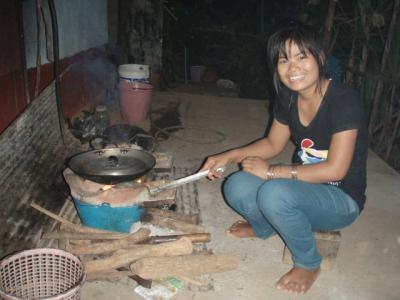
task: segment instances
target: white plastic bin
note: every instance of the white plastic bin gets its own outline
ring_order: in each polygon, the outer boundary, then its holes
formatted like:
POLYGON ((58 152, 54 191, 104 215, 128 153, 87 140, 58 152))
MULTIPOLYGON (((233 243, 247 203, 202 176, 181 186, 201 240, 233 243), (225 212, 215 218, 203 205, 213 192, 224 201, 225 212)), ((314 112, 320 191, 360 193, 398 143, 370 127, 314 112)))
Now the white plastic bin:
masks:
POLYGON ((149 83, 150 74, 149 67, 148 65, 132 64, 123 64, 118 67, 118 71, 120 78, 121 81, 132 82, 139 81, 147 83, 149 83))
POLYGON ((191 81, 194 82, 201 82, 201 80, 205 72, 206 68, 205 66, 201 65, 194 65, 190 67, 190 73, 191 81))

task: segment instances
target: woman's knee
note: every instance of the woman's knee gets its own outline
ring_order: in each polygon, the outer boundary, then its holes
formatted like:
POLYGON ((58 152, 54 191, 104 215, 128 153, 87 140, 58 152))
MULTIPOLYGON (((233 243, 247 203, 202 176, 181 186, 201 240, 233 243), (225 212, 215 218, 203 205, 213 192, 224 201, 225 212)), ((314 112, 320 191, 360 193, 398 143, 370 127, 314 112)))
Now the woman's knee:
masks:
POLYGON ((274 213, 278 213, 284 210, 290 209, 296 206, 298 196, 295 188, 293 184, 293 181, 284 179, 278 179, 272 180, 266 182, 259 188, 257 196, 257 203, 259 207, 265 214, 274 213))
POLYGON ((255 197, 257 192, 258 186, 262 184, 262 180, 258 183, 253 182, 258 180, 255 176, 243 171, 239 171, 229 176, 226 180, 223 185, 223 192, 226 199, 229 204, 233 204, 239 201, 239 202, 249 198, 250 197, 255 197))

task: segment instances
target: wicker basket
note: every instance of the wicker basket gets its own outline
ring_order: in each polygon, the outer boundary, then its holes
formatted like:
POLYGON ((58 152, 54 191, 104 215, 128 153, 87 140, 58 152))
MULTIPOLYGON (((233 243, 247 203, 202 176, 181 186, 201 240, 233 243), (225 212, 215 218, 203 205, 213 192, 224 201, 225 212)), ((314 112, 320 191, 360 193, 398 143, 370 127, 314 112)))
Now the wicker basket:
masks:
POLYGON ((73 300, 80 299, 80 290, 85 278, 85 273, 83 264, 79 258, 69 253, 62 250, 46 248, 35 249, 23 251, 7 257, 0 261, 0 299, 9 300, 34 299, 59 300, 63 299, 68 300, 73 300))

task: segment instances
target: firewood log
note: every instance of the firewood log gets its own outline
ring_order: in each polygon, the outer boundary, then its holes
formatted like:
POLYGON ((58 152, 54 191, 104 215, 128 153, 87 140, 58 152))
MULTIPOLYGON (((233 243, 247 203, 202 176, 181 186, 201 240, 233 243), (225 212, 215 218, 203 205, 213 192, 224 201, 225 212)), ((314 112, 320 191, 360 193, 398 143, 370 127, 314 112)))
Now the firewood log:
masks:
POLYGON ((231 255, 218 254, 214 255, 185 255, 170 257, 148 257, 140 259, 130 265, 132 272, 143 278, 150 279, 159 279, 171 276, 194 276, 228 271, 236 269, 238 267, 239 261, 238 257, 231 255))
POLYGON ((184 233, 203 233, 207 231, 201 226, 192 224, 177 220, 172 219, 167 217, 163 217, 159 215, 155 214, 146 214, 142 219, 143 222, 148 222, 154 225, 161 227, 165 227, 171 229, 180 231, 184 233))
POLYGON ((129 235, 124 238, 116 240, 103 242, 94 243, 87 245, 74 245, 70 244, 67 248, 67 250, 77 255, 95 254, 99 254, 112 252, 122 248, 124 248, 132 244, 136 244, 144 241, 148 239, 150 234, 150 230, 145 228, 141 228, 136 232, 129 235))
POLYGON ((161 217, 168 218, 188 223, 198 225, 199 223, 199 214, 188 214, 178 213, 170 210, 153 208, 149 208, 146 212, 147 214, 160 216, 161 217))
POLYGON ((189 254, 193 252, 193 246, 190 240, 185 237, 179 240, 171 242, 154 245, 135 246, 135 248, 130 250, 122 250, 117 252, 110 257, 105 258, 96 260, 89 261, 85 263, 86 270, 88 274, 98 272, 114 269, 127 265, 141 258, 147 257, 170 256, 182 255, 189 254))

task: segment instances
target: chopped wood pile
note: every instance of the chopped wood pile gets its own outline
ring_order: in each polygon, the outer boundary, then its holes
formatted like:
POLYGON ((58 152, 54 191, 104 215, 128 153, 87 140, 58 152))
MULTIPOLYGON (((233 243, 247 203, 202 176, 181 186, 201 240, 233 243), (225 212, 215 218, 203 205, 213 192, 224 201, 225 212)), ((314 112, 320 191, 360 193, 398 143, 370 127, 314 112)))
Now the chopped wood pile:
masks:
POLYGON ((153 236, 148 228, 140 228, 135 233, 128 234, 96 229, 73 223, 43 208, 36 204, 32 203, 32 207, 47 215, 60 223, 55 231, 45 233, 41 238, 46 239, 57 239, 61 248, 80 257, 84 263, 88 280, 106 280, 128 276, 147 288, 151 285, 151 280, 174 276, 193 284, 201 282, 190 277, 233 270, 237 268, 239 263, 238 257, 228 254, 214 254, 202 251, 196 251, 194 245, 206 243, 211 241, 211 236, 199 223, 198 214, 189 215, 155 208, 149 208, 142 220, 156 226, 181 232, 181 234, 163 235, 153 236))

